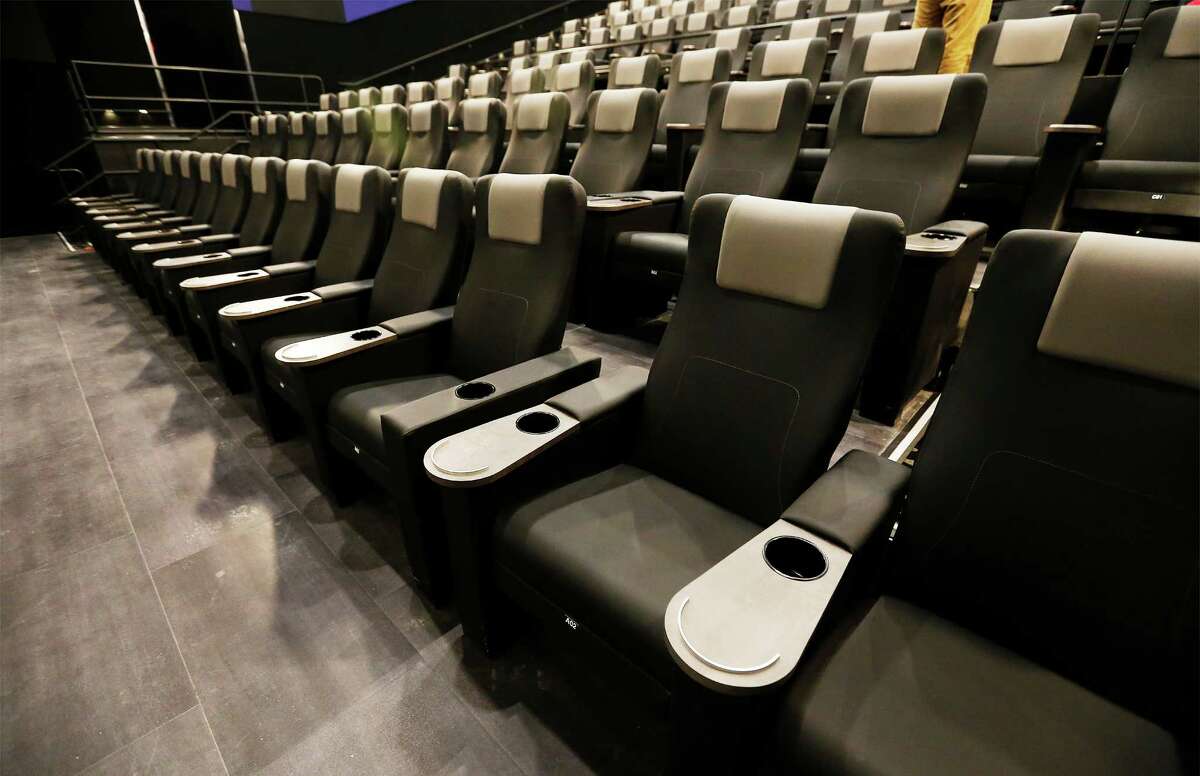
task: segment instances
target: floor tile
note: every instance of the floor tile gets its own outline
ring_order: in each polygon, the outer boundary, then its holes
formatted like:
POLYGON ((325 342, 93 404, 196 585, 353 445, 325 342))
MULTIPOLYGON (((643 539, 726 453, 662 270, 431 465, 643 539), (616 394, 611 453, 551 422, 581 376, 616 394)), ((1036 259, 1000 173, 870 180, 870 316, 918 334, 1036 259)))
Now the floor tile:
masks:
POLYGON ((222 776, 225 772, 220 756, 210 733, 201 708, 197 705, 174 719, 153 730, 82 771, 80 776, 222 776))
POLYGON ((0 674, 4 680, 0 695, 0 756, 8 773, 68 773, 97 761, 180 714, 197 703, 134 538, 128 536, 70 556, 50 567, 7 578, 0 587, 0 674))
POLYGON ((297 515, 290 515, 217 542, 206 549, 155 572, 155 577, 219 746, 232 773, 246 773, 269 764, 362 698, 405 662, 416 659, 416 652, 297 515))

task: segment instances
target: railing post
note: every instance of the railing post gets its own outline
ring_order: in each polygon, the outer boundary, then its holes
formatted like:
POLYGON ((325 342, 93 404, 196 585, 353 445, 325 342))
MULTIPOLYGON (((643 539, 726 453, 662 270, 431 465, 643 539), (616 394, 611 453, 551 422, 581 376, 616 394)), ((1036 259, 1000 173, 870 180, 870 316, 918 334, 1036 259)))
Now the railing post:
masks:
POLYGON ((215 122, 216 118, 214 113, 212 104, 209 93, 207 88, 205 75, 203 70, 198 71, 203 93, 210 117, 210 123, 215 122))

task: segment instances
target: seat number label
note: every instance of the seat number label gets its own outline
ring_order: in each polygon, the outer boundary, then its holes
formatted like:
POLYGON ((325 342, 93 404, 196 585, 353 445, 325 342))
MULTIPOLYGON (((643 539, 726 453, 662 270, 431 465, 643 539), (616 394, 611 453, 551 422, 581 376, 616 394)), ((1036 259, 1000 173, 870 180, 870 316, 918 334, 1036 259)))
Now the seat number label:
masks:
POLYGON ((565 624, 571 628, 572 630, 576 630, 578 628, 578 624, 576 620, 569 616, 565 616, 565 624))

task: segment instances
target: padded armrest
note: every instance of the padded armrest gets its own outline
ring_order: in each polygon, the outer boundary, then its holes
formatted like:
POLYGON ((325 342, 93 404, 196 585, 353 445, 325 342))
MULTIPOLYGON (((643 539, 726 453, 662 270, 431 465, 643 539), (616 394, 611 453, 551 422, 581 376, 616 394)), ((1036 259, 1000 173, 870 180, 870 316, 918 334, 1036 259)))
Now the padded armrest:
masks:
POLYGON ((190 224, 191 220, 190 216, 168 216, 160 219, 163 224, 177 225, 190 224))
POLYGON ((981 222, 962 220, 951 220, 931 226, 919 233, 910 235, 906 239, 905 256, 949 259, 958 255, 967 247, 975 244, 986 236, 988 226, 981 222))
POLYGON ((201 291, 217 289, 254 282, 261 282, 271 277, 261 269, 257 269, 209 276, 195 277, 186 279, 180 283, 180 288, 201 291))
POLYGON ((268 316, 303 307, 321 304, 322 299, 311 291, 231 303, 218 311, 221 318, 240 319, 250 319, 268 316))
POLYGON ((413 335, 440 326, 448 326, 452 321, 455 307, 449 306, 420 312, 387 320, 381 323, 381 327, 390 331, 402 337, 413 335))
MULTIPOLYGON (((212 264, 232 259, 230 252, 214 252, 205 254, 179 257, 164 258, 154 261, 153 267, 160 270, 188 268, 212 264)), ((142 246, 135 246, 135 250, 142 246)))
POLYGON ((1070 15, 1079 13, 1079 8, 1073 5, 1059 5, 1053 7, 1050 11, 1050 16, 1070 15))
POLYGON ((705 124, 689 123, 667 123, 665 127, 669 131, 703 131, 705 127, 705 124))
POLYGON ((887 522, 902 503, 912 471, 905 465, 859 450, 851 450, 809 487, 783 514, 782 519, 813 533, 851 553, 859 551, 887 522))
MULTIPOLYGON (((202 246, 200 239, 189 238, 187 239, 181 239, 150 243, 151 242, 136 244, 131 249, 134 253, 141 254, 159 254, 186 248, 202 246)), ((178 230, 162 230, 165 232, 173 232, 178 233, 178 230)))
POLYGON ((138 231, 131 231, 120 233, 115 238, 123 242, 138 241, 157 241, 172 237, 176 237, 181 234, 180 230, 172 228, 157 228, 138 231))
POLYGON ((206 244, 212 244, 234 242, 239 239, 239 234, 235 233, 224 233, 220 234, 209 234, 201 236, 199 239, 206 244))
POLYGON ((383 345, 396 338, 395 333, 378 326, 373 326, 352 331, 344 332, 292 343, 277 350, 274 355, 282 363, 305 366, 320 364, 355 353, 362 350, 383 345))
POLYGON ((1050 124, 1043 131, 1048 134, 1070 134, 1097 135, 1103 133, 1103 128, 1097 125, 1091 124, 1050 124))
POLYGON ((646 200, 655 205, 673 203, 682 201, 684 197, 684 191, 665 191, 640 190, 634 191, 614 193, 607 195, 614 198, 621 197, 637 198, 646 200))
POLYGON ((262 256, 270 255, 272 248, 270 245, 260 245, 258 246, 252 246, 232 248, 227 251, 232 257, 262 256))
POLYGON ((374 279, 365 279, 334 284, 313 289, 313 293, 325 301, 330 301, 370 293, 373 289, 374 279))
POLYGON ((311 271, 315 268, 316 261, 294 261, 264 266, 263 270, 271 276, 276 276, 293 274, 311 271))
POLYGON ((644 368, 629 366, 612 373, 584 383, 549 399, 544 403, 580 422, 587 422, 613 410, 629 401, 640 400, 645 388, 649 372, 644 368))

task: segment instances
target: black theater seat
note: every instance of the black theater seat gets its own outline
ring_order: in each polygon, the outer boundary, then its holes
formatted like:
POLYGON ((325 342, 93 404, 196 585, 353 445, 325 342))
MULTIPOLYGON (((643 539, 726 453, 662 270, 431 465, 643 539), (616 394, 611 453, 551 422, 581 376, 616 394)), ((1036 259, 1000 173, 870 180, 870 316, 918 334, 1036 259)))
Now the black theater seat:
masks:
POLYGON ((557 170, 570 114, 570 101, 560 91, 522 95, 516 102, 512 128, 507 147, 499 168, 500 173, 531 174, 549 174, 557 170))
POLYGON ((503 137, 505 122, 504 104, 494 97, 473 97, 460 103, 461 126, 457 140, 447 162, 446 168, 463 174, 472 179, 491 173, 496 165, 498 151, 503 137))
POLYGON ((390 170, 395 170, 406 148, 408 139, 408 113, 403 106, 396 104, 379 104, 372 109, 372 130, 371 139, 363 163, 369 166, 375 166, 390 170))
POLYGON ((446 139, 449 116, 446 106, 438 101, 426 101, 413 106, 409 110, 408 138, 403 154, 400 158, 399 169, 404 170, 412 167, 443 168, 448 151, 446 139))
POLYGON ((328 164, 332 164, 337 156, 341 133, 341 116, 336 110, 318 111, 314 117, 315 137, 310 159, 328 164))
POLYGON ((362 164, 372 141, 373 127, 373 118, 370 109, 362 107, 342 109, 340 119, 341 135, 337 152, 334 158, 334 165, 351 164, 362 164))
POLYGON ((592 94, 586 107, 586 131, 570 173, 591 195, 627 191, 635 188, 642 176, 653 139, 658 105, 656 92, 652 89, 606 89, 592 94))
POLYGON ((289 115, 288 125, 289 130, 286 148, 286 159, 307 159, 311 157, 315 138, 315 122, 313 113, 303 112, 294 112, 289 115))

